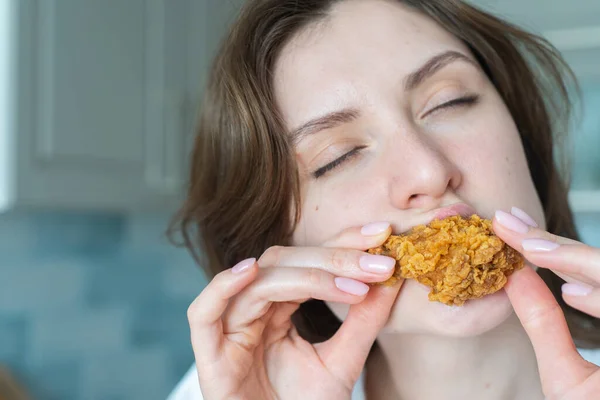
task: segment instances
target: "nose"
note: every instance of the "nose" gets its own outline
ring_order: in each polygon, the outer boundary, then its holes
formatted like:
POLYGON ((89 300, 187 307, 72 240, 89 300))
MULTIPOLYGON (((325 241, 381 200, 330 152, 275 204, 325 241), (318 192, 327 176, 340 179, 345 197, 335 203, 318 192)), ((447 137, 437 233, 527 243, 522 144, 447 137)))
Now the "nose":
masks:
POLYGON ((403 135, 402 140, 397 142, 397 146, 391 145, 386 150, 388 154, 385 159, 390 160, 385 164, 388 171, 390 200, 393 206, 400 209, 420 208, 428 210, 439 207, 443 201, 445 194, 456 191, 462 180, 462 175, 457 165, 448 157, 447 150, 433 139, 425 135, 421 135, 417 132, 411 132, 403 135))

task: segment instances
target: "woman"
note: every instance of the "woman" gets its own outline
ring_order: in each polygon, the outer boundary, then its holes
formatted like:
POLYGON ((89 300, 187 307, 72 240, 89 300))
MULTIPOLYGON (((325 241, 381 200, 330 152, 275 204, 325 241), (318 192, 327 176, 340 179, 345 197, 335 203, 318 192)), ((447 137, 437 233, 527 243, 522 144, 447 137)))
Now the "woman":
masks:
POLYGON ((190 250, 200 247, 208 257, 208 270, 216 275, 188 310, 196 364, 170 398, 175 399, 289 399, 489 399, 591 399, 600 397, 600 368, 578 355, 563 313, 579 346, 598 347, 600 341, 600 251, 575 241, 576 234, 567 201, 567 191, 551 156, 557 135, 568 115, 567 70, 553 48, 542 40, 456 0, 259 0, 249 2, 230 34, 216 62, 202 112, 194 151, 189 195, 177 222, 190 250), (493 219, 494 232, 525 256, 531 266, 513 275, 504 291, 453 308, 427 300, 427 289, 411 279, 393 287, 367 285, 391 277, 394 259, 366 254, 365 250, 382 244, 388 236, 448 215, 474 213, 493 219), (561 285, 554 273, 569 281, 552 295, 547 286, 561 285))

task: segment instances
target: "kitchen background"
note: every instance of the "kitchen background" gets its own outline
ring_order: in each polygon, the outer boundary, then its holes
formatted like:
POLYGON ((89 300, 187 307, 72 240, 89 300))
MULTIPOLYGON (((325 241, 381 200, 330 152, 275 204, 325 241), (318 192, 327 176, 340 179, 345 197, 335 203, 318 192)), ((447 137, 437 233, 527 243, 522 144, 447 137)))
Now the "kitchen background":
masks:
MULTIPOLYGON (((95 399, 163 399, 193 362, 186 318, 186 308, 207 282, 186 252, 169 244, 164 233, 181 193, 195 110, 210 60, 221 36, 242 0, 0 0, 0 97, 0 364, 37 400, 95 399)), ((584 102, 582 118, 575 131, 572 203, 577 212, 577 224, 585 241, 600 247, 600 2, 532 0, 490 0, 477 2, 544 34, 563 51, 583 82, 584 102)))

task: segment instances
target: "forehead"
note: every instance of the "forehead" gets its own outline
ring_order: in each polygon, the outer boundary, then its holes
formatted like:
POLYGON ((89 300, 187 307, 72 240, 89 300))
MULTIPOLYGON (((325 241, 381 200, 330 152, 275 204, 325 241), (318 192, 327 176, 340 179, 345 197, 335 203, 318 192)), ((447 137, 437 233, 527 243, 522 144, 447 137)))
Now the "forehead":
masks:
POLYGON ((336 5, 326 19, 307 28, 295 36, 284 48, 275 66, 274 85, 276 99, 288 128, 292 128, 316 116, 345 107, 354 107, 368 104, 376 96, 385 96, 386 92, 398 91, 404 77, 419 67, 433 56, 447 50, 456 50, 469 54, 464 44, 427 17, 398 2, 386 0, 346 0, 336 5))

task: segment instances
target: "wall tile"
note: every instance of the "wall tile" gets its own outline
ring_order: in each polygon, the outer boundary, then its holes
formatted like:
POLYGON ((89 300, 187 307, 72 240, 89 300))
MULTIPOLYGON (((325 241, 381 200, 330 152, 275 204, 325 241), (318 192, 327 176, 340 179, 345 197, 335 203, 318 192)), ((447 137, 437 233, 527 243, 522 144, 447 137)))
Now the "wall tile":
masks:
POLYGON ((203 271, 194 265, 191 269, 189 261, 186 263, 172 263, 166 268, 163 283, 163 290, 169 297, 187 299, 192 300, 197 296, 206 285, 208 281, 203 271))
POLYGON ((145 254, 136 254, 127 253, 113 257, 103 258, 94 260, 90 269, 87 274, 86 298, 90 305, 97 306, 126 303, 132 305, 161 293, 161 287, 166 266, 166 260, 156 256, 152 257, 145 254))
POLYGON ((600 85, 583 88, 583 117, 577 129, 572 135, 574 145, 573 150, 577 157, 572 157, 573 176, 573 180, 572 184, 574 188, 583 189, 600 188, 600 157, 597 150, 600 149, 600 85))
POLYGON ((582 241, 589 245, 594 246, 600 248, 600 213, 581 213, 575 215, 576 224, 582 241))
POLYGON ((81 364, 77 360, 64 357, 60 360, 53 362, 45 363, 31 367, 27 377, 23 384, 27 385, 29 391, 34 399, 53 400, 80 399, 85 399, 80 396, 81 388, 81 364))
POLYGON ((33 251, 41 255, 52 254, 81 254, 85 255, 113 253, 118 251, 123 241, 124 230, 126 221, 124 216, 108 214, 90 214, 71 212, 67 213, 40 213, 36 214, 32 224, 33 238, 33 251))
POLYGON ((18 213, 6 213, 0 215, 0 254, 3 260, 11 259, 14 261, 20 259, 31 250, 33 241, 33 219, 28 214, 18 213))
POLYGON ((35 265, 26 266, 9 264, 1 266, 2 279, 0 279, 0 312, 44 312, 48 310, 60 309, 75 304, 81 303, 84 287, 84 277, 85 271, 80 261, 65 259, 63 261, 49 262, 40 261, 35 265))
POLYGON ((28 324, 26 316, 20 315, 6 314, 2 313, 0 316, 0 360, 9 366, 13 364, 18 364, 23 354, 25 353, 28 339, 28 324))
POLYGON ((171 330, 173 326, 185 326, 188 331, 188 340, 182 340, 176 345, 191 350, 189 343, 189 331, 187 317, 187 309, 190 303, 187 301, 165 301, 154 299, 148 299, 147 301, 140 303, 133 314, 131 321, 132 325, 131 329, 132 341, 142 346, 155 346, 164 342, 175 344, 180 337, 180 331, 171 330))
POLYGON ((168 353, 163 349, 146 349, 121 352, 108 352, 99 357, 92 358, 83 364, 82 375, 83 390, 81 394, 81 399, 98 400, 103 400, 108 398, 134 400, 157 399, 164 399, 170 391, 167 383, 168 369, 168 353))
POLYGON ((37 365, 49 362, 57 362, 63 358, 100 354, 109 351, 126 349, 129 345, 128 340, 130 310, 125 307, 108 309, 93 309, 83 310, 79 308, 47 312, 33 319, 31 323, 30 344, 28 355, 29 362, 33 365, 37 365))

